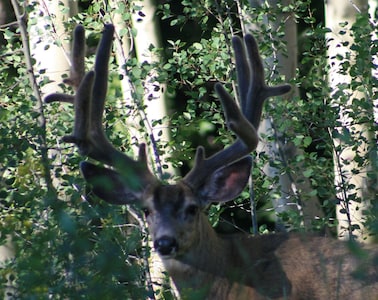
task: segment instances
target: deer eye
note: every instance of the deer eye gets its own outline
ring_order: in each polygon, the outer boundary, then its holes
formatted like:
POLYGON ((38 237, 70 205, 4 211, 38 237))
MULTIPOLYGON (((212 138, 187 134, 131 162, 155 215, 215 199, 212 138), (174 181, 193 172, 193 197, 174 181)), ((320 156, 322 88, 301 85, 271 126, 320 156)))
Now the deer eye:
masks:
POLYGON ((150 215, 150 210, 148 208, 144 208, 142 209, 144 214, 146 218, 150 215))
POLYGON ((197 205, 191 204, 193 205, 189 205, 185 210, 186 215, 189 216, 193 216, 197 213, 199 208, 198 207, 197 205))

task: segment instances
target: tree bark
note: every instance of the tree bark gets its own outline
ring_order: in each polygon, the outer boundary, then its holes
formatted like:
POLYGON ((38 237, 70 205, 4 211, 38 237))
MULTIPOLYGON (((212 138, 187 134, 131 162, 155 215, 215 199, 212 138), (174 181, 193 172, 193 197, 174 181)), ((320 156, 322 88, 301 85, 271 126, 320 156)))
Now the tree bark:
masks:
POLYGON ((329 83, 332 91, 331 98, 331 105, 338 110, 338 126, 334 128, 333 134, 334 152, 334 164, 335 186, 339 203, 336 208, 338 224, 338 237, 344 240, 355 238, 362 242, 368 242, 369 236, 364 224, 364 211, 369 209, 369 199, 371 199, 371 187, 367 175, 371 166, 360 166, 358 158, 369 160, 369 149, 374 142, 369 132, 368 124, 357 123, 350 114, 349 110, 355 100, 364 98, 366 94, 351 87, 353 79, 350 73, 342 72, 342 63, 347 59, 350 65, 355 64, 356 53, 351 48, 354 42, 354 38, 350 30, 358 14, 367 12, 368 6, 368 0, 348 1, 328 0, 326 4, 326 26, 332 30, 328 35, 328 53, 330 69, 329 74, 329 83), (346 132, 356 144, 351 145, 345 137, 346 132), (347 25, 341 26, 346 21, 347 25), (345 95, 347 99, 343 102, 345 95))

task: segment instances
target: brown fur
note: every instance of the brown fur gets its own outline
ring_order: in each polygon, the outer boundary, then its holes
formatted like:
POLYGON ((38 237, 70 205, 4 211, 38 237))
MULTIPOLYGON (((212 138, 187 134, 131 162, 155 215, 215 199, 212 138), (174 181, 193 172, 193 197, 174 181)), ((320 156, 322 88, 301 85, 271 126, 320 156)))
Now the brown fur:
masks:
POLYGON ((177 239, 180 250, 172 257, 161 257, 165 266, 183 299, 348 299, 377 299, 378 291, 378 268, 377 264, 378 255, 358 248, 354 254, 346 243, 323 237, 309 236, 302 234, 274 234, 254 237, 242 234, 226 236, 218 235, 210 225, 205 215, 201 211, 190 221, 183 221, 181 213, 193 200, 190 190, 180 183, 179 185, 159 188, 161 200, 165 209, 153 212, 154 216, 149 217, 149 228, 153 240, 168 234, 177 239), (178 189, 185 189, 186 193, 184 199, 176 199, 178 189), (156 220, 167 220, 171 222, 161 223, 156 220))

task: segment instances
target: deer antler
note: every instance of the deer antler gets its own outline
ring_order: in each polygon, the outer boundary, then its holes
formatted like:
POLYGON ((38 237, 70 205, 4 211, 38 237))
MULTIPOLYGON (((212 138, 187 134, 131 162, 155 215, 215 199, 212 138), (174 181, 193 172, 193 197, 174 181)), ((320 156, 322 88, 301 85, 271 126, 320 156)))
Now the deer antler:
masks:
MULTIPOLYGON (((145 144, 141 145, 139 151, 139 159, 135 161, 116 149, 109 141, 104 132, 102 124, 102 119, 107 91, 108 75, 108 67, 114 31, 114 26, 110 24, 106 25, 97 51, 94 70, 85 74, 84 66, 85 44, 85 32, 83 26, 77 25, 74 31, 73 54, 72 66, 69 79, 64 82, 71 85, 77 90, 75 97, 69 95, 56 93, 48 95, 44 100, 48 103, 55 101, 74 103, 75 117, 73 134, 62 138, 66 142, 73 143, 77 145, 81 154, 113 167, 124 176, 125 181, 129 176, 126 175, 131 173, 138 178, 138 185, 142 188, 147 184, 157 181, 149 170, 147 166, 145 150, 145 144)), ((132 181, 135 185, 135 177, 132 181)))
POLYGON ((246 35, 243 40, 238 37, 234 37, 232 41, 235 55, 240 105, 240 109, 233 98, 224 88, 220 83, 215 84, 215 89, 221 101, 225 114, 226 121, 228 128, 236 134, 238 138, 233 144, 208 158, 205 157, 205 151, 203 147, 197 147, 194 168, 185 176, 184 181, 195 190, 201 185, 208 176, 218 169, 237 161, 246 156, 256 149, 258 142, 258 137, 257 130, 259 126, 264 101, 269 97, 282 95, 290 91, 290 85, 284 85, 272 87, 267 86, 265 82, 263 64, 259 54, 257 44, 254 38, 250 35, 246 35))

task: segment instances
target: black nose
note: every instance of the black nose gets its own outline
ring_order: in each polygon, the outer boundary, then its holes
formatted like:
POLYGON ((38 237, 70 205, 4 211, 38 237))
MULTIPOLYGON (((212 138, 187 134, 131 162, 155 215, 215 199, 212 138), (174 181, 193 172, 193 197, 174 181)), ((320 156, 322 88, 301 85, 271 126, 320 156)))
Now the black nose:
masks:
POLYGON ((154 247, 157 252, 161 255, 164 256, 171 255, 177 252, 178 248, 178 245, 176 239, 168 236, 162 236, 161 238, 157 239, 154 243, 154 247))

